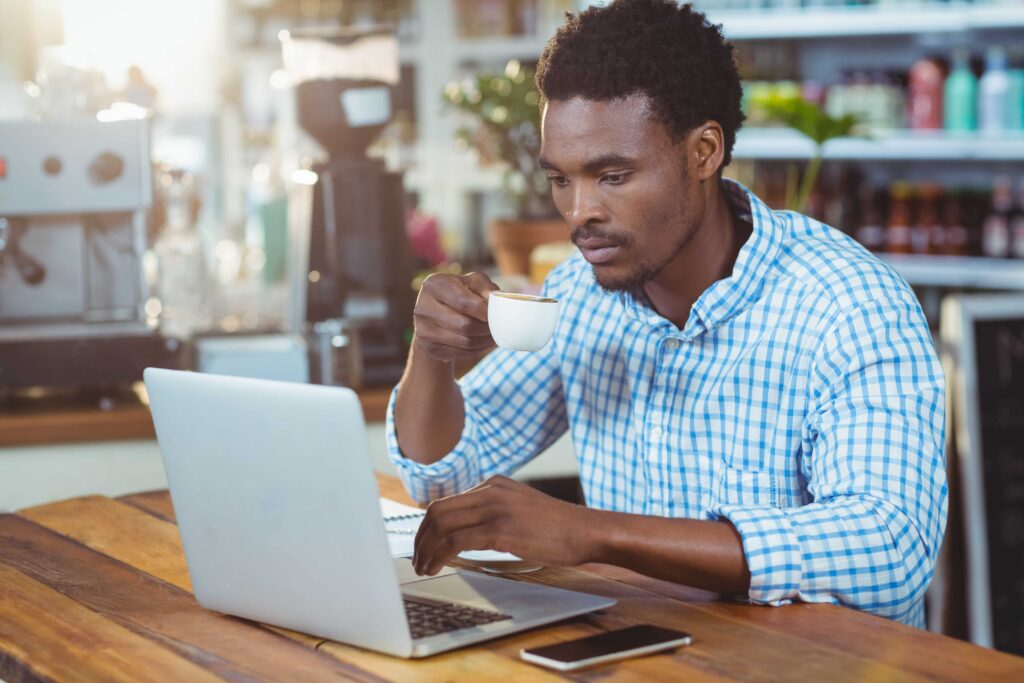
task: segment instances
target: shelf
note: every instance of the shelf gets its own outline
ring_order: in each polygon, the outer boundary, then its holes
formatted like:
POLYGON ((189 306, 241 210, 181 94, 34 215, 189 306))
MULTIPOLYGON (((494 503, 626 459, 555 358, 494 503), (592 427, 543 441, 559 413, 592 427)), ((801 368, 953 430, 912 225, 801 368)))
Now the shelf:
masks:
MULTIPOLYGON (((825 158, 840 160, 882 160, 901 161, 905 160, 1006 161, 1024 161, 1024 132, 991 136, 974 133, 925 132, 900 130, 880 132, 869 138, 838 138, 825 143, 825 158)), ((737 159, 808 159, 813 153, 813 145, 809 139, 793 130, 784 128, 751 128, 739 130, 733 156, 737 159)))
POLYGON ((731 40, 846 37, 881 35, 892 35, 979 30, 1024 28, 1024 7, 1017 5, 978 5, 924 3, 908 5, 823 8, 810 10, 709 11, 709 19, 714 23, 722 23, 725 36, 731 40))
MULTIPOLYGON (((933 2, 884 7, 875 6, 822 8, 805 10, 793 9, 711 11, 707 14, 712 23, 722 23, 726 37, 732 40, 849 37, 883 35, 904 35, 926 33, 958 33, 971 30, 1024 29, 1024 5, 985 5, 941 4, 933 2)), ((457 37, 451 47, 457 59, 462 62, 492 63, 516 59, 533 61, 538 58, 552 34, 541 35, 474 37, 457 37)), ((401 49, 402 61, 407 63, 435 57, 428 51, 421 51, 415 43, 404 43, 401 49)))
POLYGON ((534 61, 538 60, 550 36, 526 36, 463 38, 457 39, 455 46, 455 55, 460 62, 498 63, 503 64, 509 60, 516 59, 523 61, 534 61))
POLYGON ((879 254, 880 258, 892 265, 909 284, 919 286, 933 286, 957 288, 1024 290, 1024 260, 1019 260, 970 257, 908 255, 879 254))

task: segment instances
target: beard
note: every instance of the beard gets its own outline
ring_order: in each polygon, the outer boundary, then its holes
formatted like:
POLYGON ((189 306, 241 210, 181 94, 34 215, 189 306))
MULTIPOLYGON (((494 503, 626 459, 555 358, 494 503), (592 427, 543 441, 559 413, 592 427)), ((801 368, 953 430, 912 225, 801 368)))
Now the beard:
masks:
MULTIPOLYGON (((632 264, 626 272, 613 274, 608 272, 600 273, 600 267, 592 267, 592 275, 596 283, 607 293, 613 293, 624 292, 634 294, 641 292, 644 286, 658 275, 667 264, 671 262, 690 240, 692 233, 688 230, 679 240, 668 249, 663 252, 666 256, 659 262, 652 262, 648 260, 638 260, 632 264)), ((633 236, 628 236, 615 240, 617 246, 629 247, 634 244, 633 236)), ((577 229, 572 234, 573 241, 582 236, 584 231, 577 229)))
POLYGON ((596 283, 607 293, 615 293, 620 292, 635 293, 641 290, 645 284, 655 277, 661 268, 645 263, 638 263, 627 272, 617 276, 610 275, 600 276, 597 268, 592 268, 592 274, 596 283))

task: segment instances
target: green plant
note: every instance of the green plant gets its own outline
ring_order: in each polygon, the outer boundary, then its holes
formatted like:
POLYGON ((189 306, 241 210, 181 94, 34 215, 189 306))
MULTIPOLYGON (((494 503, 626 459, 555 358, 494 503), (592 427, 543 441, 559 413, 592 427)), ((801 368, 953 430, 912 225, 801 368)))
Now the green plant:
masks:
POLYGON ((786 205, 789 209, 804 213, 810 195, 819 174, 823 160, 823 151, 825 143, 830 139, 854 134, 860 122, 855 116, 848 114, 838 118, 830 116, 819 106, 796 95, 772 100, 765 103, 768 115, 773 119, 794 129, 808 137, 814 144, 814 153, 798 182, 796 166, 790 166, 787 180, 786 205))
POLYGON ((503 73, 481 73, 471 79, 450 82, 443 91, 443 101, 456 110, 468 114, 474 125, 460 127, 456 132, 460 142, 476 150, 482 163, 499 161, 505 163, 504 186, 516 203, 518 215, 522 217, 549 217, 555 214, 545 173, 539 165, 540 127, 539 95, 534 86, 534 70, 522 66, 517 60, 508 61, 503 73))

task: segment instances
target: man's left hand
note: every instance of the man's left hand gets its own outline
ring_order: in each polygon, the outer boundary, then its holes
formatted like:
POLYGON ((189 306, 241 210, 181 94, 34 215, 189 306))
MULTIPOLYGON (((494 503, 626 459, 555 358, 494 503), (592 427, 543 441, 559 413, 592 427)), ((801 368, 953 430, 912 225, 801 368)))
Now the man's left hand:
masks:
POLYGON ((549 566, 581 564, 588 561, 590 530, 587 517, 592 510, 548 496, 526 485, 502 476, 495 476, 465 492, 434 501, 429 506, 416 538, 413 565, 418 574, 436 574, 448 562, 464 550, 493 550, 512 553, 523 559, 549 566))

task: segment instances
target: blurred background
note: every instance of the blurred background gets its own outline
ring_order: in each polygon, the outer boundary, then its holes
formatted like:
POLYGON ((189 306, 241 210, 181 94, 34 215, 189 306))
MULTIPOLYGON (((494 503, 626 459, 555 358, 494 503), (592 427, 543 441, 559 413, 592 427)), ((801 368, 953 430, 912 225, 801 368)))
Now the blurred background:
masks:
MULTIPOLYGON (((116 495, 166 486, 140 379, 146 365, 353 387, 364 401, 376 468, 387 473, 382 424, 388 393, 403 371, 417 289, 429 273, 486 270, 506 289, 536 292, 546 273, 573 251, 536 165, 538 113, 532 72, 543 46, 567 13, 589 5, 577 0, 0 0, 0 512, 89 492, 116 495)), ((929 603, 930 627, 1010 651, 1024 653, 1024 360, 1024 255, 1024 3, 1018 0, 965 2, 884 0, 706 0, 697 3, 737 46, 747 118, 726 175, 742 181, 775 208, 802 210, 847 233, 893 265, 917 290, 946 365, 949 391, 950 528, 929 603)), ((517 475, 567 499, 577 495, 573 446, 567 437, 517 475)))

